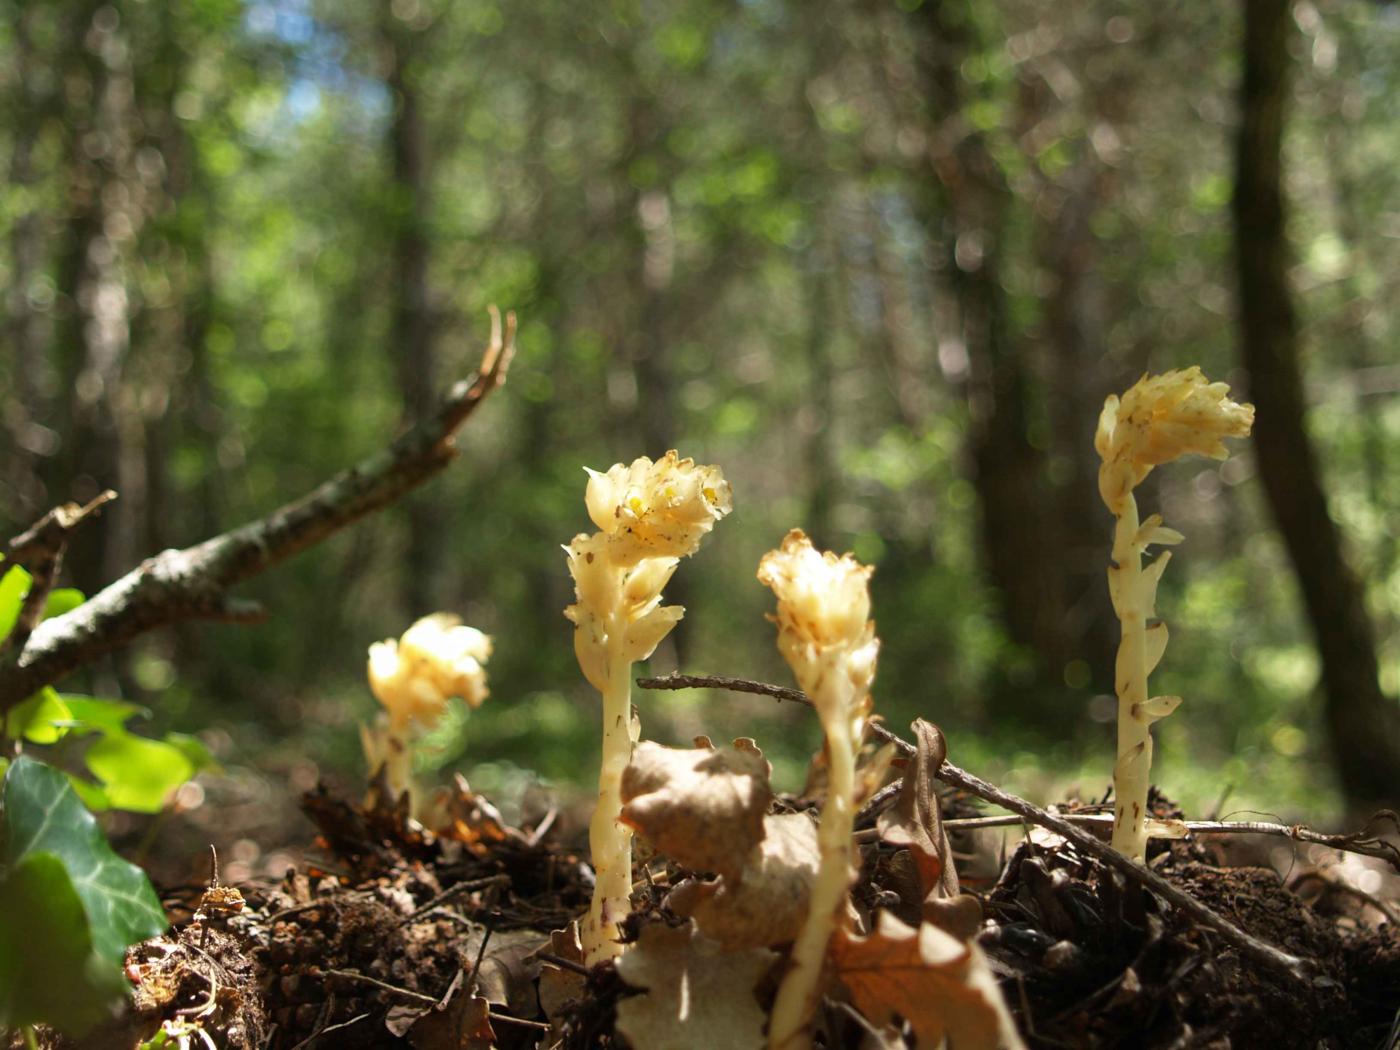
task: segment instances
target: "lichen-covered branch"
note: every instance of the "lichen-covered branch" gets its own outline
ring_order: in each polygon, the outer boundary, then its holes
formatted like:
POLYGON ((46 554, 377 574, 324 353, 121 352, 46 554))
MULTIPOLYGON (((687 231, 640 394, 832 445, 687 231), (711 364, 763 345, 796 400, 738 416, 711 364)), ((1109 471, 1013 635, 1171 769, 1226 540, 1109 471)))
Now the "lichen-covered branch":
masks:
POLYGON ((493 307, 491 339, 476 375, 455 384, 434 416, 424 420, 379 453, 337 475, 298 500, 282 506, 265 517, 183 550, 167 550, 150 558, 70 612, 38 624, 24 647, 0 654, 0 713, 47 685, 154 628, 191 618, 251 622, 265 615, 258 604, 230 596, 229 588, 316 544, 372 512, 396 500, 445 468, 457 454, 453 437, 479 404, 504 381, 513 352, 515 318, 507 314, 504 327, 493 307))

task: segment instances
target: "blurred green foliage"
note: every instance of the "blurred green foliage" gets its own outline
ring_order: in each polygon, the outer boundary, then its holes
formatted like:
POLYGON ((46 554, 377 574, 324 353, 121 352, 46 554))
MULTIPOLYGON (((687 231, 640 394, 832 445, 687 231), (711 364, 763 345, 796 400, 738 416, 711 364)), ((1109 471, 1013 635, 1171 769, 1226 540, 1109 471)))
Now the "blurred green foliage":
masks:
MULTIPOLYGON (((1102 793, 1110 777, 1111 717, 1095 652, 1064 658, 1053 676, 1009 632, 985 568, 978 481, 967 460, 980 362, 959 334, 950 287, 993 246, 952 228, 930 158, 941 137, 980 133, 1008 188, 997 277, 1030 392, 1023 436, 1056 486, 1083 471, 1097 398, 1150 369, 1201 363, 1212 377, 1233 379, 1228 209, 1238 13, 1228 5, 1142 7, 1115 1, 943 5, 961 34, 959 114, 930 112, 921 3, 809 6, 783 0, 571 3, 78 0, 8 3, 0 32, 1 150, 13 167, 0 196, 6 317, 19 352, 0 356, 0 406, 13 443, 0 473, 0 517, 13 533, 53 502, 116 486, 123 499, 79 540, 69 564, 88 593, 154 549, 189 543, 260 514, 386 443, 407 416, 394 335, 407 233, 427 240, 421 305, 434 330, 431 380, 439 389, 473 367, 490 302, 518 311, 520 353, 508 385, 460 435, 461 460, 418 499, 436 514, 438 603, 496 637, 488 704, 451 720, 435 735, 431 763, 461 768, 486 790, 532 775, 575 784, 593 778, 596 700, 577 673, 562 608, 572 597, 559 545, 586 527, 582 471, 669 447, 724 467, 737 508, 672 584, 688 616, 651 665, 787 681, 763 618, 769 600, 752 576, 759 558, 793 524, 872 563, 882 649, 876 708, 895 726, 928 716, 948 730, 954 761, 1031 793, 1102 793), (1080 273, 1083 365, 1065 366, 1054 335, 1073 274, 1080 273), (390 143, 410 95, 423 135, 416 196, 390 143)), ((1297 112, 1288 143, 1313 429, 1339 523, 1369 587, 1387 689, 1400 691, 1400 373, 1389 285, 1397 268, 1393 119, 1400 41, 1394 6, 1323 0, 1298 7, 1297 112)), ((1317 669, 1293 582, 1246 453, 1229 464, 1191 463, 1163 471, 1145 500, 1188 536, 1160 597, 1174 637, 1156 687, 1187 698, 1158 749, 1159 780, 1198 813, 1233 784, 1238 803, 1324 815, 1335 805, 1319 735, 1317 669)), ((151 706, 158 730, 226 728, 239 759, 354 770, 357 723, 374 715, 363 677, 365 648, 427 613, 404 599, 413 517, 401 506, 249 586, 273 613, 264 627, 182 626, 93 671, 90 689, 151 706)), ((747 697, 656 694, 636 698, 648 737, 755 735, 793 788, 820 733, 809 714, 747 697)), ((1095 525, 1037 549, 1092 581, 1107 552, 1109 517, 1095 525)), ((152 744, 114 726, 98 747, 98 764, 152 744)), ((1014 526, 1038 537, 1056 507, 1014 526)), ((1079 624, 1094 604, 1076 596, 1063 615, 1079 624)))

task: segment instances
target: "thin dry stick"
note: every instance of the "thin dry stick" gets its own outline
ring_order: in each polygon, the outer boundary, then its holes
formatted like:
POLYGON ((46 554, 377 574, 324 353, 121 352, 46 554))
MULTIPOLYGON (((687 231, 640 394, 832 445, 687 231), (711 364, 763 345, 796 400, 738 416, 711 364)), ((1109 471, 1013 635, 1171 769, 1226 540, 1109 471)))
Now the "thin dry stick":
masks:
MULTIPOLYGON (((1384 860, 1400 872, 1400 848, 1362 832, 1347 835, 1320 833, 1305 826, 1253 821, 1174 820, 1169 822, 1173 826, 1180 826, 1192 834, 1255 834, 1285 837, 1293 840, 1384 860)), ((949 830, 971 830, 1022 825, 1025 820, 1015 816, 985 816, 983 817, 946 819, 942 824, 949 830)), ((1068 822, 1090 827, 1112 828, 1114 817, 1110 814, 1071 813, 1058 815, 1068 822)), ((879 796, 872 796, 872 805, 879 796)))
MULTIPOLYGON (((1204 926, 1209 928, 1242 953, 1296 981, 1307 982, 1310 978, 1307 962, 1252 936, 1152 870, 1131 860, 1087 831, 985 781, 945 760, 935 774, 939 779, 1057 833, 1113 869, 1141 883, 1204 926)), ((639 679, 637 685, 644 689, 719 688, 762 695, 810 705, 806 695, 799 690, 738 678, 673 674, 664 677, 639 679)), ((871 734, 894 746, 910 757, 917 751, 913 745, 873 721, 867 725, 871 734)))
POLYGON ((387 991, 412 1000, 434 1006, 438 1005, 438 1000, 434 998, 415 991, 390 984, 370 976, 353 971, 337 969, 324 969, 319 971, 322 976, 330 976, 359 981, 373 985, 387 991))
POLYGON ((183 550, 168 550, 152 557, 72 611, 38 624, 22 649, 10 648, 0 654, 0 715, 39 689, 150 630, 178 621, 201 619, 250 622, 262 619, 265 611, 255 602, 232 598, 228 588, 319 542, 375 510, 393 502, 445 468, 457 455, 453 436, 482 401, 503 382, 514 350, 515 315, 507 315, 503 334, 500 315, 492 307, 492 336, 477 375, 456 383, 436 413, 400 437, 385 450, 334 477, 300 499, 275 510, 267 516, 183 550))

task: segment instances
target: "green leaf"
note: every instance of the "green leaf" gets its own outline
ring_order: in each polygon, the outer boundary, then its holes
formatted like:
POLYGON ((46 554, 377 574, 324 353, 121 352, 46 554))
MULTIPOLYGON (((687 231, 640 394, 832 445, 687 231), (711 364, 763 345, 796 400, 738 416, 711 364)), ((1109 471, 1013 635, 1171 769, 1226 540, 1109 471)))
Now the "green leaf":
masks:
POLYGON ((171 793, 195 773, 194 765, 181 749, 164 742, 141 737, 124 731, 109 732, 89 748, 85 756, 86 765, 102 784, 109 804, 115 808, 146 813, 159 812, 165 805, 171 793))
POLYGON ((73 588, 55 588, 47 595, 44 618, 49 618, 62 615, 78 607, 86 600, 85 596, 80 590, 73 588))
POLYGON ((0 579, 0 640, 8 636, 17 621, 23 600, 29 589, 31 577, 27 571, 18 566, 12 566, 0 579))
POLYGON ((198 737, 188 734, 176 732, 169 732, 162 738, 164 742, 178 749, 190 761, 194 773, 206 771, 218 772, 222 770, 221 765, 203 742, 198 737))
POLYGON ((84 807, 63 773, 26 756, 19 756, 8 769, 1 797, 0 831, 4 840, 4 859, 13 871, 31 854, 50 853, 60 859, 83 906, 94 953, 99 960, 119 971, 127 946, 161 933, 166 927, 166 917, 149 882, 142 870, 117 856, 105 840, 92 814, 84 807))
POLYGON ((12 866, 0 885, 0 1028, 44 1022, 76 1035, 104 1017, 107 1005, 121 995, 124 985, 121 968, 95 956, 86 909, 62 859, 51 851, 30 852, 12 866))
POLYGON ((70 711, 69 728, 76 733, 106 732, 125 732, 124 725, 132 716, 150 717, 150 710, 139 705, 120 700, 102 699, 72 694, 62 694, 61 699, 70 711))
POLYGON ((101 786, 72 773, 66 773, 70 785, 86 807, 93 812, 104 812, 110 810, 112 806, 105 790, 101 786))
POLYGON ((5 734, 14 739, 23 738, 35 744, 54 744, 68 732, 66 724, 71 717, 71 712, 58 693, 50 687, 43 687, 40 691, 15 706, 6 717, 5 734))

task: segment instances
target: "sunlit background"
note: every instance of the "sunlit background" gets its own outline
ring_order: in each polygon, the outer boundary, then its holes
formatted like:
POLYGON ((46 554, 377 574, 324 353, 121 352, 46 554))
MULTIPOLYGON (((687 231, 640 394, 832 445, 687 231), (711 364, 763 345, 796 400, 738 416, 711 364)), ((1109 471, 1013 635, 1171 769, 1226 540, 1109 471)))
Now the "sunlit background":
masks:
MULTIPOLYGON (((53 503, 115 487, 122 497, 70 554, 70 581, 90 593, 159 548, 185 545, 266 512, 384 444, 478 358, 492 302, 520 315, 520 352, 508 385, 461 434, 461 459, 426 491, 246 587, 273 615, 262 627, 190 625, 151 637, 68 687, 135 698, 154 710, 153 727, 204 733, 233 778, 207 790, 260 811, 329 775, 352 787, 363 774, 356 727, 376 710, 364 683, 365 648, 434 609, 452 610, 496 637, 487 705, 449 718, 422 759, 515 806, 531 784, 577 786, 593 778, 599 705, 577 671, 562 608, 573 597, 560 545, 587 528, 583 470, 675 447, 730 477, 736 506, 669 588, 688 616, 651 666, 790 681, 773 647, 756 562, 793 525, 876 566, 874 611, 883 642, 875 705, 896 729, 922 715, 948 731, 952 761, 1042 801, 1103 795, 1111 776, 1113 622, 1103 579, 1111 520, 1095 495, 1092 432, 1103 397, 1144 372, 1200 363, 1210 376, 1248 386, 1237 361, 1229 213, 1240 29, 1236 5, 1052 2, 807 4, 778 0, 577 3, 5 0, 0 35, 4 352, 0 356, 0 524, 12 535, 53 503)), ((1382 686, 1400 692, 1400 383, 1395 316, 1400 234, 1395 98, 1400 97, 1400 12, 1393 3, 1297 2, 1287 168, 1312 441, 1381 646, 1382 686)), ((1194 815, 1250 809, 1324 822, 1340 812, 1321 721, 1315 649, 1246 444, 1231 462, 1190 461, 1157 471, 1140 499, 1188 536, 1164 580, 1159 609, 1174 633, 1153 689, 1186 697, 1161 730, 1155 779, 1194 815)), ((648 737, 755 736, 793 789, 820 734, 810 713, 749 696, 644 693, 636 698, 648 737)))

